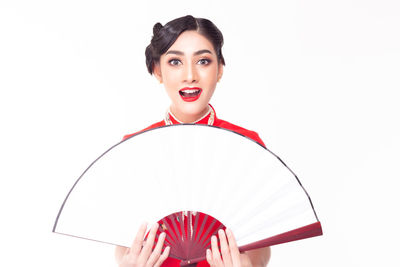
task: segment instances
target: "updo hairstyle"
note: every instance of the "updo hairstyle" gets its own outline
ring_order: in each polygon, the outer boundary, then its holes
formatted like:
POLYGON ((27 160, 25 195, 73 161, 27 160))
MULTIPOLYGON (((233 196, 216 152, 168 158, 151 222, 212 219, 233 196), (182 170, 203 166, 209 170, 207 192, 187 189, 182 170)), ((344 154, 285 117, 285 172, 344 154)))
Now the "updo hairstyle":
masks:
POLYGON ((163 26, 161 23, 156 23, 153 28, 153 36, 150 43, 146 48, 145 52, 146 60, 146 65, 149 73, 152 74, 153 70, 155 64, 159 63, 160 58, 173 44, 182 32, 190 30, 194 30, 205 37, 212 43, 218 59, 218 63, 225 65, 225 62, 221 51, 223 44, 223 36, 221 32, 210 20, 202 18, 195 18, 190 15, 189 15, 172 20, 163 26))

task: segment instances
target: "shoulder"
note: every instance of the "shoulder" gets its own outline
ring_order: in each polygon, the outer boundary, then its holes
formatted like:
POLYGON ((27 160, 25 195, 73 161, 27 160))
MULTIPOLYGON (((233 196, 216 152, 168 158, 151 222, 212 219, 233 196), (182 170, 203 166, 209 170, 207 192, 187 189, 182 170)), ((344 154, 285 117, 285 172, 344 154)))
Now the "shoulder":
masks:
POLYGON ((160 121, 160 122, 155 123, 139 131, 129 134, 125 135, 123 138, 123 140, 127 139, 135 135, 148 130, 159 127, 164 126, 165 126, 165 122, 164 121, 160 121))
POLYGON ((244 128, 231 123, 220 119, 217 119, 214 124, 214 126, 220 127, 225 129, 230 130, 247 137, 253 140, 258 143, 264 147, 266 147, 264 143, 260 137, 259 137, 258 133, 254 131, 248 130, 244 128))
MULTIPOLYGON (((226 121, 220 119, 216 119, 214 123, 214 126, 223 128, 229 130, 233 131, 239 134, 249 138, 258 143, 264 147, 266 147, 264 143, 260 137, 259 136, 257 132, 249 130, 239 126, 226 121)), ((165 122, 164 121, 160 121, 160 122, 155 123, 139 131, 130 134, 124 135, 123 140, 127 139, 135 135, 148 130, 159 127, 164 126, 165 126, 165 122)))

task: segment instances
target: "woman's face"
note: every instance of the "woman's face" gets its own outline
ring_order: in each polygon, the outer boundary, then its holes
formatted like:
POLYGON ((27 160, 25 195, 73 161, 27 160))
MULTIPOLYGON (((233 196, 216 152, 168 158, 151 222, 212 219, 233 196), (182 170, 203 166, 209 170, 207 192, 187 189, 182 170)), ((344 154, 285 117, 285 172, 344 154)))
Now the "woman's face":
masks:
POLYGON ((205 114, 208 110, 208 104, 215 90, 216 84, 221 77, 223 72, 223 65, 218 63, 218 58, 211 42, 202 35, 195 31, 184 31, 177 39, 167 52, 160 57, 160 62, 154 66, 154 74, 159 81, 163 83, 170 98, 172 103, 170 109, 173 114, 181 121, 187 123, 193 122, 205 114))

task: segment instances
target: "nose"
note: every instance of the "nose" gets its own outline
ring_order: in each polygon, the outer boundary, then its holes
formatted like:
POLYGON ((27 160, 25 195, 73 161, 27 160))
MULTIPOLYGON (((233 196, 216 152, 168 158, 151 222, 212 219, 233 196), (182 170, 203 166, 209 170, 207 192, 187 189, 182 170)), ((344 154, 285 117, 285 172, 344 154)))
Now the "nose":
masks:
POLYGON ((185 83, 194 83, 198 81, 198 75, 197 71, 196 66, 192 64, 188 64, 185 69, 183 78, 185 83))

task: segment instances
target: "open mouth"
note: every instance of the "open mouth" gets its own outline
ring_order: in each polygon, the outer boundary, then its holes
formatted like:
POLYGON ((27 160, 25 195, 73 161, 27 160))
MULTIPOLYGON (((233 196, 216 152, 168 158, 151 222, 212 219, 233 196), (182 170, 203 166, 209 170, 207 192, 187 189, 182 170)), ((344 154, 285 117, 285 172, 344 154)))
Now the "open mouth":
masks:
POLYGON ((189 102, 196 101, 200 96, 202 92, 202 89, 200 88, 184 88, 180 90, 179 93, 181 97, 184 101, 189 102))

